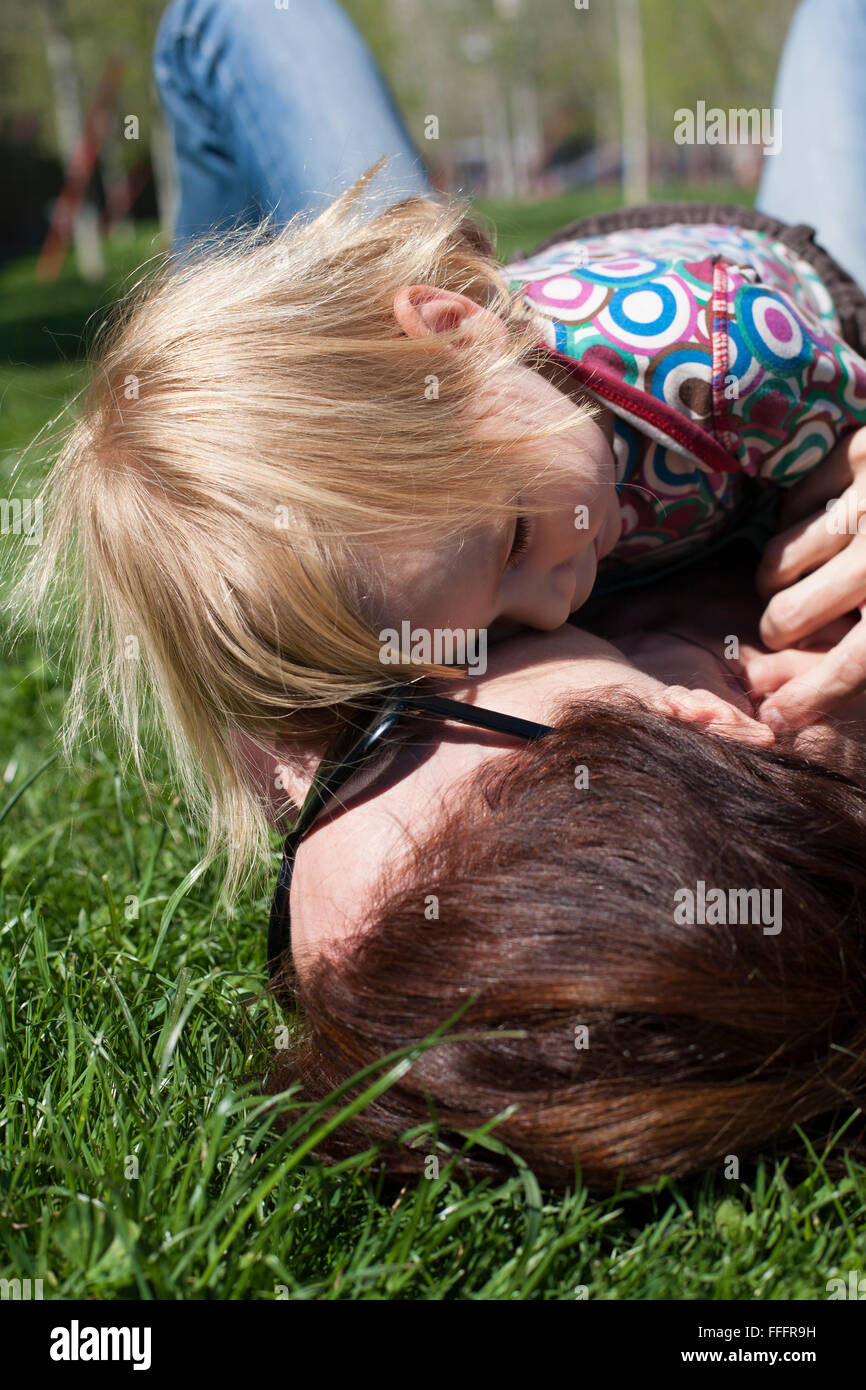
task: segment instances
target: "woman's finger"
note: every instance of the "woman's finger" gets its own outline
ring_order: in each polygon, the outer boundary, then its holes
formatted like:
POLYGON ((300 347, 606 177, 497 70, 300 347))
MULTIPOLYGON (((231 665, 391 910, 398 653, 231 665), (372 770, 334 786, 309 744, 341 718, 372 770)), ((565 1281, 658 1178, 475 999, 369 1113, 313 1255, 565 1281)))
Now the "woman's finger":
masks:
POLYGON ((742 661, 744 678, 750 694, 758 698, 768 695, 795 677, 804 675, 814 668, 824 657, 826 651, 821 651, 793 648, 775 653, 758 653, 742 661))
POLYGON ((760 622, 760 637, 766 646, 776 651, 793 646, 842 615, 860 607, 866 597, 866 539, 857 536, 853 542, 805 578, 774 595, 765 609, 760 622))
POLYGON ((777 733, 802 728, 820 719, 866 686, 866 624, 862 620, 845 638, 806 673, 796 676, 771 694, 759 710, 759 718, 777 733))
POLYGON ((772 538, 766 546, 756 573, 755 582, 759 596, 767 599, 780 590, 786 588, 848 546, 852 536, 838 525, 845 515, 844 510, 836 512, 835 507, 843 509, 848 505, 847 493, 836 499, 833 510, 815 512, 772 538))
POLYGON ((825 507, 826 502, 833 497, 837 497, 847 488, 854 478, 854 457, 859 457, 863 442, 858 440, 859 431, 855 431, 834 446, 823 462, 813 469, 786 492, 781 514, 781 526, 786 527, 825 507))

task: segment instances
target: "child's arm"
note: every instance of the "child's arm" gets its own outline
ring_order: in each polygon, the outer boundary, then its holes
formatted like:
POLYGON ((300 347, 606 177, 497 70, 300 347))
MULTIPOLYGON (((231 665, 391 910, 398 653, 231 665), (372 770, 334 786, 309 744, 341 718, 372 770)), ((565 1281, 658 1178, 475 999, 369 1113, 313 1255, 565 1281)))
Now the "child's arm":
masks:
POLYGON ((866 514, 860 526, 860 515, 866 513, 866 427, 861 427, 842 440, 820 465, 789 490, 782 512, 783 529, 767 546, 757 576, 759 592, 769 600, 761 622, 761 637, 774 654, 761 659, 750 672, 754 692, 765 697, 759 716, 775 730, 800 728, 835 710, 866 687, 866 514), (830 648, 816 658, 815 649, 828 643, 830 648), (801 642, 812 650, 796 649, 801 642))

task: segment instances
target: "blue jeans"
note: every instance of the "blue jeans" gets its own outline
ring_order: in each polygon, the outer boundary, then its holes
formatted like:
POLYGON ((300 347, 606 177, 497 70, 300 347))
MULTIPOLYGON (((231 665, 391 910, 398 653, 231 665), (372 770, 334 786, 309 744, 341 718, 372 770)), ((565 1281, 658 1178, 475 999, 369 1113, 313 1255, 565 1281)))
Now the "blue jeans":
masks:
POLYGON ((765 159, 757 202, 758 209, 790 223, 805 223, 815 228, 817 241, 866 289, 866 0, 802 0, 788 33, 778 72, 774 104, 782 113, 782 152, 765 159))
MULTIPOLYGON (((287 9, 277 9, 278 0, 171 0, 160 24, 154 58, 154 73, 173 131, 181 194, 174 238, 179 246, 214 227, 251 222, 273 210, 280 223, 299 210, 318 211, 384 153, 392 157, 374 185, 373 211, 401 198, 431 192, 426 172, 365 43, 336 0, 289 0, 287 9)), ((766 157, 756 206, 783 221, 815 225, 819 242, 866 288, 866 0, 802 0, 789 32, 781 60, 774 103, 782 112, 782 152, 766 157)))
POLYGON ((426 171, 364 41, 336 0, 288 0, 288 8, 277 8, 278 0, 172 0, 159 25, 154 54, 154 75, 172 128, 179 186, 179 203, 173 236, 178 247, 216 228, 253 223, 271 211, 282 225, 297 211, 318 211, 384 154, 390 160, 371 187, 371 213, 408 196, 431 193, 426 171))

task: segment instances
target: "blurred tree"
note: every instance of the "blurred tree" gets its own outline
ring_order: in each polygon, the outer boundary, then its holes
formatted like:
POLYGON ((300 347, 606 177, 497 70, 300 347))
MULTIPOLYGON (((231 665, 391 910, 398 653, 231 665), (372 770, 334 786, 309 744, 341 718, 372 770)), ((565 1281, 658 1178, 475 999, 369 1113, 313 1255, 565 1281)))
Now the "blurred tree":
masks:
POLYGON ((55 119, 58 60, 67 74, 61 79, 64 91, 69 92, 73 81, 77 85, 79 110, 88 108, 109 56, 120 52, 126 63, 120 104, 113 115, 100 162, 104 180, 109 186, 152 160, 158 200, 171 203, 171 164, 166 155, 167 136, 157 94, 150 75, 154 35, 166 0, 139 0, 133 5, 118 4, 116 0, 42 0, 35 6, 23 7, 18 0, 0 0, 0 120, 8 132, 20 129, 25 118, 28 131, 35 132, 38 148, 68 160, 68 114, 59 127, 55 119), (62 33, 67 47, 62 59, 56 42, 46 47, 42 17, 50 4, 55 34, 62 33))
POLYGON ((626 203, 646 202, 649 192, 649 151, 646 98, 645 59, 640 0, 616 0, 620 98, 622 115, 623 181, 623 198, 626 203))
MULTIPOLYGON (((477 159, 500 185, 519 192, 538 184, 537 169, 556 148, 616 148, 623 139, 616 5, 606 0, 545 0, 343 0, 389 80, 415 142, 444 180, 464 180, 477 159), (427 139, 426 116, 438 116, 438 139, 427 139)), ((779 51, 797 0, 726 0, 724 7, 707 0, 643 0, 641 8, 648 139, 655 165, 683 157, 673 141, 674 112, 702 100, 722 107, 769 106, 779 51)), ((128 63, 109 163, 129 168, 151 150, 159 167, 167 168, 160 113, 150 74, 152 44, 165 0, 139 0, 133 5, 111 0, 64 0, 64 12, 85 107, 109 53, 119 47, 128 63), (124 138, 123 116, 138 116, 138 140, 124 138)), ((40 143, 48 153, 59 148, 48 116, 54 103, 36 6, 21 6, 21 0, 0 0, 0 119, 40 118, 40 143)))
MULTIPOLYGON (((426 155, 445 168, 459 167, 461 148, 483 145, 500 192, 526 184, 524 172, 541 146, 549 152, 558 143, 609 145, 625 140, 621 95, 628 111, 645 109, 646 139, 654 149, 679 154, 673 141, 674 111, 702 99, 725 107, 770 105, 778 55, 797 0, 728 0, 723 8, 707 0, 643 0, 629 0, 630 22, 617 33, 617 14, 624 6, 579 0, 373 0, 346 0, 347 7, 372 44, 391 80, 409 126, 426 155), (431 113, 439 116, 439 142, 424 142, 423 117, 431 113), (645 103, 639 97, 641 52, 645 77, 645 103), (634 14, 642 20, 639 45, 634 14)), ((644 121, 626 140, 641 165, 644 121)))
MULTIPOLYGON (((76 65, 62 0, 40 0, 47 63, 52 82, 58 144, 65 168, 69 170, 84 138, 84 123, 76 65)), ((102 250, 97 207, 91 193, 87 189, 74 217, 72 232, 78 269, 84 281, 97 281, 105 275, 105 263, 102 250)))

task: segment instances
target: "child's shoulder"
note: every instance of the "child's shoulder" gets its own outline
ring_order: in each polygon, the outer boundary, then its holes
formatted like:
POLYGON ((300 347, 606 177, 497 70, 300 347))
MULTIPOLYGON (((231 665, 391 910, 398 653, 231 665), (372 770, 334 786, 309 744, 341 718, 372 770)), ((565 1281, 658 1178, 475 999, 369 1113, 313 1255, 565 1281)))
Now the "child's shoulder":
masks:
POLYGON ((587 297, 592 301, 619 290, 631 290, 666 282, 674 292, 683 287, 711 296, 714 266, 720 263, 735 267, 745 280, 785 294, 807 315, 838 333, 841 325, 831 286, 814 257, 807 256, 802 232, 745 209, 674 204, 627 210, 571 224, 525 257, 511 262, 505 269, 513 290, 522 290, 536 309, 541 301, 566 310, 585 310, 585 294, 577 297, 569 279, 597 289, 587 297), (656 221, 665 207, 669 220, 656 221))
POLYGON ((668 218, 634 209, 575 224, 506 271, 540 339, 617 418, 617 470, 625 521, 620 559, 664 551, 667 564, 675 546, 688 547, 732 524, 749 500, 751 478, 788 485, 821 460, 843 432, 866 421, 866 362, 846 336, 843 312, 831 293, 832 280, 807 229, 788 228, 747 210, 698 209, 673 204, 668 218))

